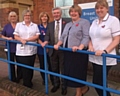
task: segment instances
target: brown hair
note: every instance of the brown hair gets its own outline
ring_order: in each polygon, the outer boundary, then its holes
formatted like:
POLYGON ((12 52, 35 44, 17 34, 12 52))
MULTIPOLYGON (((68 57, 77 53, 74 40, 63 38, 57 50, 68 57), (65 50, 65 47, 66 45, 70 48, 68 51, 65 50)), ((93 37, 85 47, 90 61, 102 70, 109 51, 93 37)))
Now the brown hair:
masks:
POLYGON ((82 10, 80 6, 76 5, 72 5, 69 10, 69 15, 71 11, 74 10, 79 13, 79 16, 81 16, 82 12, 82 10))
POLYGON ((41 24, 42 23, 41 16, 42 18, 45 14, 46 15, 48 19, 47 22, 48 24, 49 20, 49 16, 47 12, 41 12, 39 15, 39 19, 41 24))
POLYGON ((98 0, 95 6, 95 9, 99 8, 97 7, 103 6, 107 8, 108 10, 109 8, 109 6, 107 1, 105 0, 98 0))

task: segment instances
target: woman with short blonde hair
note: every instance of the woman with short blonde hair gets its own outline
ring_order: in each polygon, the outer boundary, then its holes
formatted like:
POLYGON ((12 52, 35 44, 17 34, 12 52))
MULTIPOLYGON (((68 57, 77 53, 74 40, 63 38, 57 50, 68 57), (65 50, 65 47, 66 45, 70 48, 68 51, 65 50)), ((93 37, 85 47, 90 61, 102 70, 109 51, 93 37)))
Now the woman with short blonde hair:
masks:
MULTIPOLYGON (((16 25, 18 19, 17 14, 15 11, 11 11, 8 15, 8 19, 9 23, 5 25, 2 31, 2 38, 9 40, 14 40, 14 36, 13 33, 15 29, 16 25)), ((10 53, 10 61, 13 61, 14 63, 15 59, 16 55, 15 56, 16 48, 16 44, 11 42, 10 45, 10 51, 9 49, 10 53)), ((14 64, 10 64, 10 69, 11 77, 11 81, 16 82, 16 78, 15 65, 14 64)), ((6 47, 5 51, 7 52, 8 51, 6 47)), ((19 67, 18 69, 19 65, 17 68, 18 71, 19 67)))

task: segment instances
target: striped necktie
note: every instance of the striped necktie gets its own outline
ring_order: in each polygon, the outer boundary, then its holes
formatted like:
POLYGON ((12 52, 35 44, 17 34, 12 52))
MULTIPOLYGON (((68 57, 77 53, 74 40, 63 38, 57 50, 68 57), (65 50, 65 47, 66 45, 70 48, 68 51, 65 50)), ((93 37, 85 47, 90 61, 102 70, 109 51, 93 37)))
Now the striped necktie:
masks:
POLYGON ((55 36, 55 45, 58 41, 59 31, 59 22, 57 20, 57 24, 56 24, 54 36, 55 36))

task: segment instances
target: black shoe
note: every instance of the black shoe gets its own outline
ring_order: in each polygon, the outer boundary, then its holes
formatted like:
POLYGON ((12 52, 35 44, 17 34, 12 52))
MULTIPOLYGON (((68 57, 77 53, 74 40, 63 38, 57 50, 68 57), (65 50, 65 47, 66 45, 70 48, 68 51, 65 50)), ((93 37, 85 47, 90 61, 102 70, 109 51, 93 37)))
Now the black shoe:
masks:
POLYGON ((16 82, 16 78, 14 78, 10 80, 13 82, 16 82))
POLYGON ((20 81, 21 80, 17 78, 16 81, 16 83, 19 83, 20 81))
POLYGON ((66 95, 67 93, 67 88, 62 88, 61 93, 62 95, 66 95))
POLYGON ((30 83, 32 84, 28 87, 31 88, 33 87, 33 83, 30 83))
POLYGON ((33 83, 31 81, 31 84, 22 84, 25 86, 29 88, 32 88, 33 87, 33 83))
POLYGON ((52 93, 56 92, 59 88, 59 86, 53 86, 53 88, 51 90, 52 93))
POLYGON ((17 77, 16 79, 16 83, 19 83, 22 78, 23 77, 17 77))

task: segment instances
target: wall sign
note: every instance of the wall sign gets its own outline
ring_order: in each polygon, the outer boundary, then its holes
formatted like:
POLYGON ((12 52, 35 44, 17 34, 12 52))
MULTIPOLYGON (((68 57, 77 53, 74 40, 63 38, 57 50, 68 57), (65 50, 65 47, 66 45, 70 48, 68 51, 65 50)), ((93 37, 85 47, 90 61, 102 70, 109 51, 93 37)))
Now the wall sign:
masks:
MULTIPOLYGON (((97 18, 97 16, 95 10, 95 6, 96 2, 90 2, 92 3, 88 3, 78 4, 81 6, 82 10, 82 14, 81 18, 84 18, 90 21, 91 24, 93 20, 97 18)), ((114 2, 113 4, 114 0, 107 0, 107 1, 109 5, 109 14, 114 15, 114 2)))

